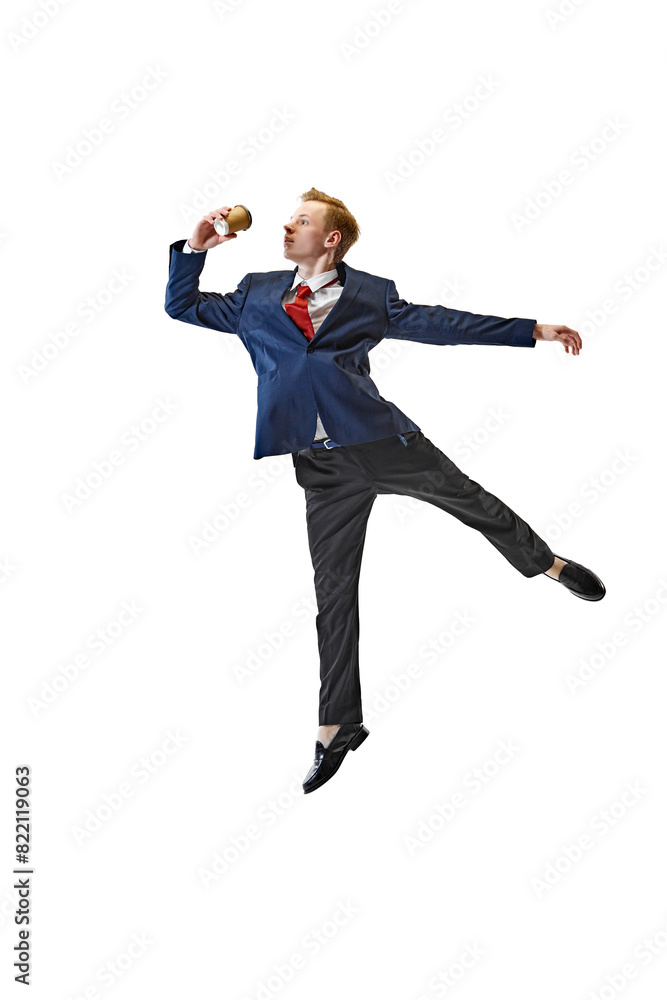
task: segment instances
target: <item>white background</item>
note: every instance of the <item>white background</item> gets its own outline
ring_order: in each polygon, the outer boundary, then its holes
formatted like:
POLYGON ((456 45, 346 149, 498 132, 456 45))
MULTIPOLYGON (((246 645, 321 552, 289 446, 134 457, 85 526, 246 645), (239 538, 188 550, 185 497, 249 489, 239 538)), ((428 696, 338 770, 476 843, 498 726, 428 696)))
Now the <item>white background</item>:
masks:
POLYGON ((666 981, 664 631, 667 573, 664 539, 664 46, 654 4, 570 3, 503 3, 310 4, 245 0, 231 4, 73 0, 65 5, 13 1, 3 6, 2 363, 2 734, 1 977, 13 981, 14 767, 32 767, 32 996, 54 1000, 77 997, 366 998, 658 998, 666 981), (199 287, 230 292, 246 272, 283 268, 282 227, 310 185, 343 199, 362 229, 347 263, 393 280, 407 301, 570 325, 584 337, 579 357, 544 342, 529 350, 386 343, 370 356, 375 383, 458 465, 515 509, 562 555, 595 569, 608 588, 602 603, 583 602, 546 577, 523 578, 482 537, 430 505, 378 496, 368 527, 360 589, 362 685, 369 738, 325 787, 303 796, 317 728, 318 660, 304 500, 289 456, 253 460, 256 376, 239 340, 169 319, 163 309, 170 242, 188 236, 205 210, 242 201, 253 211, 252 229, 209 254, 199 287), (117 448, 125 459, 70 510, 65 499, 117 448), (191 540, 218 516, 218 535, 197 554, 191 540), (452 642, 448 631, 458 614, 474 621, 452 642), (88 149, 84 142, 106 117, 113 127, 88 149), (442 653, 430 664, 422 648, 440 635, 442 653), (260 666, 240 680, 235 669, 254 654, 260 666), (150 423, 159 401, 170 401, 169 417, 150 423), (101 654, 89 645, 98 628, 109 639, 101 654), (144 440, 133 451, 127 440, 142 423, 144 440), (80 310, 90 296, 97 307, 92 322, 80 310), (573 692, 566 679, 583 671, 587 679, 573 692), (221 173, 233 159, 241 168, 228 182, 221 173), (494 764, 502 740, 516 749, 494 764), (557 177, 569 168, 572 183, 558 190, 557 177))

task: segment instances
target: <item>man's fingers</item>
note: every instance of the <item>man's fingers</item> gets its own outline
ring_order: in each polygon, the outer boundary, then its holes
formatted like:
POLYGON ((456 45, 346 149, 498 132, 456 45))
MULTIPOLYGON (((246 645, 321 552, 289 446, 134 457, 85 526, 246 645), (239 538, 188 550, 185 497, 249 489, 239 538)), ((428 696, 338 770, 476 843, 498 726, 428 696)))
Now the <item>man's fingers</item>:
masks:
POLYGON ((565 326, 560 328, 561 332, 568 334, 575 342, 580 348, 582 345, 581 337, 578 332, 565 326))
POLYGON ((208 214, 204 216, 204 219, 212 224, 219 218, 224 218, 232 209, 228 206, 223 206, 221 209, 213 210, 208 214))
POLYGON ((578 332, 566 326, 560 326, 556 328, 557 336, 561 341, 567 353, 571 353, 576 356, 582 347, 582 341, 578 332))

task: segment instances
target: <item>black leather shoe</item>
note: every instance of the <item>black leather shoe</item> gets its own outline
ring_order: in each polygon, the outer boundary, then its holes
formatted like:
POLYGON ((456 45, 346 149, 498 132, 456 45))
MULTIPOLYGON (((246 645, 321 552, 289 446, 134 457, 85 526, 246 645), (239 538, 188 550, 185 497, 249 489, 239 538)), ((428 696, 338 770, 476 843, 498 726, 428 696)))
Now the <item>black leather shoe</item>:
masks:
POLYGON ((597 601, 603 598, 606 592, 605 586, 595 573, 578 563, 560 556, 554 553, 557 558, 565 560, 566 564, 561 570, 558 578, 548 577, 562 584, 576 596, 589 601, 597 601))
POLYGON ((314 762, 303 783, 304 793, 309 793, 322 785, 336 773, 348 751, 357 749, 370 733, 362 723, 347 723, 340 725, 330 744, 325 748, 319 740, 316 741, 314 762))

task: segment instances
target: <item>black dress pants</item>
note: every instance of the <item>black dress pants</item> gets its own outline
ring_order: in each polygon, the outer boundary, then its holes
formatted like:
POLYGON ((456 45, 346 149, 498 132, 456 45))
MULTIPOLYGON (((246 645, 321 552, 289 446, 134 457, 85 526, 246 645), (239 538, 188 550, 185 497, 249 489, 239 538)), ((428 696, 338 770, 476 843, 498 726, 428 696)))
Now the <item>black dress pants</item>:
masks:
POLYGON ((367 521, 377 494, 400 494, 430 502, 481 533, 525 577, 535 576, 550 568, 555 556, 545 541, 505 503, 468 477, 420 431, 405 431, 402 436, 407 444, 397 435, 368 442, 331 448, 307 448, 292 454, 297 482, 305 491, 308 540, 313 566, 318 613, 316 619, 320 664, 319 725, 362 722, 362 713, 358 649, 359 627, 358 585, 367 521))

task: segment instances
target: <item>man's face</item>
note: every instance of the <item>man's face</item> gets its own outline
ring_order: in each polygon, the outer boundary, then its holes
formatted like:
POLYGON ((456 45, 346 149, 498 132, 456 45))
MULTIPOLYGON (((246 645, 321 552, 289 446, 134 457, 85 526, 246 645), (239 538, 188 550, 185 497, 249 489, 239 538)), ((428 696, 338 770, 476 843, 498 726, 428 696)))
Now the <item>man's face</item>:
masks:
POLYGON ((315 201, 304 201, 296 209, 289 222, 284 225, 284 256, 288 259, 298 262, 320 257, 326 250, 324 242, 328 234, 324 231, 323 218, 327 208, 323 203, 315 201))

